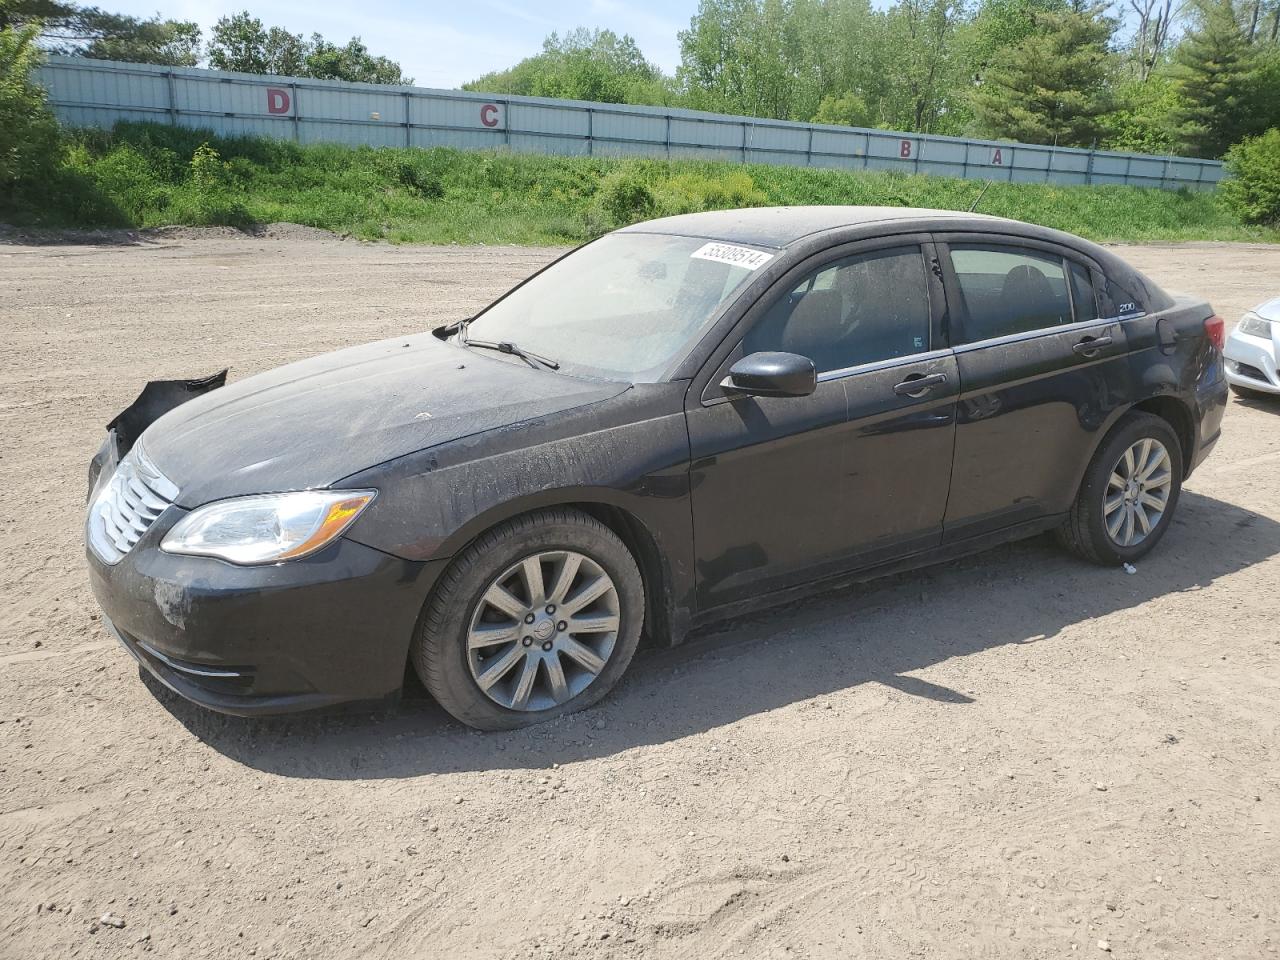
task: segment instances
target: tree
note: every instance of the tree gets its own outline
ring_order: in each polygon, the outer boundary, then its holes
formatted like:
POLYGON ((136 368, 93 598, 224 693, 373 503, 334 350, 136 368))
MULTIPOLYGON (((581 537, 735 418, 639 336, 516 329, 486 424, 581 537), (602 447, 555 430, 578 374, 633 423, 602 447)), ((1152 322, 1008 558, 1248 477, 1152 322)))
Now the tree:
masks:
POLYGON ((38 31, 34 25, 17 28, 7 26, 0 29, 0 210, 12 207, 18 192, 45 178, 44 189, 48 190, 47 175, 57 165, 62 149, 56 123, 46 104, 44 90, 32 80, 32 73, 42 57, 36 43, 38 31))
POLYGON ((1248 138, 1230 148, 1226 155, 1226 166, 1230 175, 1222 184, 1221 189, 1226 205, 1247 223, 1280 224, 1280 129, 1272 129, 1258 138, 1248 138))
POLYGON ((823 104, 851 95, 866 103, 866 123, 902 128, 959 134, 967 121, 966 82, 959 31, 968 19, 963 0, 900 0, 883 10, 873 10, 868 0, 702 0, 689 28, 680 34, 682 62, 678 75, 692 107, 783 119, 808 120, 816 115, 823 104))
POLYGON ((1168 39, 1173 13, 1173 0, 1127 0, 1138 19, 1134 35, 1132 52, 1137 64, 1139 78, 1145 81, 1162 58, 1168 39))
POLYGON ((892 59, 881 68, 889 82, 879 110, 883 124, 892 128, 923 132, 961 133, 968 120, 966 99, 963 94, 966 86, 967 63, 959 54, 957 31, 964 19, 964 8, 958 0, 901 0, 884 13, 886 40, 881 49, 891 53, 892 59))
POLYGON ((814 123, 851 126, 867 126, 870 121, 869 110, 864 100, 856 93, 848 92, 842 95, 829 95, 822 99, 812 119, 814 123))
POLYGON ((194 66, 200 61, 201 31, 195 22, 162 19, 158 16, 144 19, 54 0, 0 0, 0 27, 32 25, 37 31, 41 46, 52 52, 66 55, 180 66, 194 66))
POLYGON ((126 28, 108 32, 87 42, 82 51, 83 56, 99 59, 181 66, 195 66, 199 63, 202 33, 197 23, 185 21, 156 20, 136 21, 126 28))
POLYGON ((1170 129, 1168 117, 1183 107, 1183 100, 1165 69, 1150 75, 1144 80, 1135 74, 1123 78, 1113 86, 1113 110, 1102 118, 1102 141, 1105 149, 1154 154, 1171 154, 1177 149, 1177 143, 1170 129))
POLYGON ((243 11, 232 16, 220 18, 213 28, 208 51, 210 65, 217 69, 258 74, 283 75, 384 84, 412 84, 412 78, 403 76, 399 64, 385 57, 372 55, 357 36, 343 46, 337 46, 316 33, 308 40, 279 27, 266 27, 261 20, 243 11))
POLYGON ((1250 45, 1238 19, 1233 0, 1197 0, 1194 24, 1174 51, 1171 78, 1181 98, 1181 105, 1171 116, 1171 130, 1181 148, 1197 156, 1216 157, 1247 134, 1256 132, 1256 117, 1248 110, 1255 72, 1259 65, 1257 51, 1250 45))
POLYGON ((1037 30, 1036 14, 1046 12, 1061 12, 1071 7, 1067 0, 981 0, 974 15, 969 32, 968 58, 975 72, 981 75, 998 52, 1022 43, 1037 30))
POLYGON ((682 61, 676 77, 688 88, 690 106, 746 115, 784 119, 808 118, 818 105, 811 89, 812 79, 801 73, 805 42, 817 39, 803 35, 803 20, 795 14, 806 7, 786 0, 702 0, 688 30, 679 33, 682 61))
POLYGON ((325 40, 318 34, 313 34, 304 62, 304 71, 301 75, 321 79, 329 79, 382 84, 412 84, 412 78, 403 76, 399 64, 385 57, 371 55, 359 37, 352 37, 345 46, 339 47, 325 40))
POLYGON ((616 103, 637 102, 665 103, 673 99, 671 85, 656 66, 646 60, 633 38, 628 35, 619 36, 612 31, 577 28, 561 36, 554 32, 544 39, 541 52, 520 62, 508 69, 489 73, 463 85, 463 89, 487 92, 587 100, 616 103))
POLYGON ((1111 107, 1107 81, 1113 62, 1107 46, 1115 26, 1095 8, 1090 10, 1036 11, 1033 15, 1035 30, 1018 45, 997 50, 972 97, 976 124, 983 134, 996 138, 1069 146, 1090 146, 1101 132, 1101 119, 1111 107))

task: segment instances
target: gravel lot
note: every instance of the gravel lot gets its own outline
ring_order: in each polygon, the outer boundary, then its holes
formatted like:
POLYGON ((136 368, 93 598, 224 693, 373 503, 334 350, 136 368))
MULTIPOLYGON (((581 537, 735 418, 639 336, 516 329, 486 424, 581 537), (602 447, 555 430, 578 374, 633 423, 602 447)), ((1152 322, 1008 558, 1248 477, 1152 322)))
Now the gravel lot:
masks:
MULTIPOLYGON (((1223 443, 1187 487, 1174 529, 1135 575, 1083 566, 1039 539, 734 622, 678 650, 643 652, 616 694, 589 712, 522 733, 477 735, 454 724, 417 689, 395 713, 245 722, 199 712, 144 681, 98 623, 83 569, 81 530, 86 465, 106 423, 148 379, 208 374, 228 363, 237 378, 304 356, 458 318, 546 260, 550 249, 373 247, 283 226, 259 238, 197 230, 53 246, 0 241, 0 323, 7 349, 0 375, 0 489, 0 957, 357 957, 890 958, 921 957, 1270 957, 1280 941, 1280 559, 1280 404, 1230 403, 1223 443)), ((1123 251, 1164 285, 1207 295, 1227 320, 1280 288, 1280 248, 1199 244, 1123 251)))

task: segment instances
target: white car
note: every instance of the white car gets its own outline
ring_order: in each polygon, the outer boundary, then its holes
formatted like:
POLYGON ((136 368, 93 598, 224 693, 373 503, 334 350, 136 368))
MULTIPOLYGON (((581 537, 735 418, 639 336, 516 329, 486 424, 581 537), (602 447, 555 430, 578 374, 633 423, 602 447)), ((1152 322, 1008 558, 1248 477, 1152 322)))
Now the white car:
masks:
POLYGON ((1261 393, 1280 395, 1280 370, 1277 363, 1280 358, 1280 296, 1260 305, 1245 314, 1227 339, 1224 351, 1227 379, 1233 391, 1241 396, 1256 396, 1261 393))

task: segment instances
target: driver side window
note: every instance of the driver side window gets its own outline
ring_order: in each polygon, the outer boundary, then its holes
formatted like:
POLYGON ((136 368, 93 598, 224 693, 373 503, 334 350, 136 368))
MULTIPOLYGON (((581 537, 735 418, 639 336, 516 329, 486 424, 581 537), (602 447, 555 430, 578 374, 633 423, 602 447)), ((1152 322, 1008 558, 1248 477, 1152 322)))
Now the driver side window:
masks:
POLYGON ((779 351, 810 357, 820 373, 926 352, 930 349, 930 311, 927 279, 922 251, 917 245, 882 249, 841 259, 818 268, 777 301, 743 339, 744 352, 779 351))

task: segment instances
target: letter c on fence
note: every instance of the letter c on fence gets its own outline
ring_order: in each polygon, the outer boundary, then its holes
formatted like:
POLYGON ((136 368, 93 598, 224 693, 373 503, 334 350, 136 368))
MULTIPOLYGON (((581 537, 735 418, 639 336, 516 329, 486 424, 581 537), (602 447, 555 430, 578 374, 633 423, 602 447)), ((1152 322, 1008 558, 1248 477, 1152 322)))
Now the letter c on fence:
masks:
POLYGON ((900 141, 900 158, 909 159, 912 157, 912 141, 904 139, 900 141))
POLYGON ((486 127, 492 128, 497 126, 499 122, 499 108, 493 104, 486 104, 480 108, 480 119, 482 124, 486 127))
POLYGON ((290 98, 288 94, 285 90, 277 88, 267 88, 267 109, 270 114, 285 114, 289 112, 290 106, 290 98))

